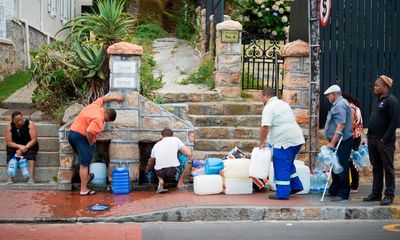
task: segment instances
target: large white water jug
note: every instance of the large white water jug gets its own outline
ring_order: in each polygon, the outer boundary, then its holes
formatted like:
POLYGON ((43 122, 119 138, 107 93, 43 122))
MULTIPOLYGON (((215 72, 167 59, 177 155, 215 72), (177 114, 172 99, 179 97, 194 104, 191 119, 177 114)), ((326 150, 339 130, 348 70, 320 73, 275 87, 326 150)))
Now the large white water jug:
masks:
MULTIPOLYGON (((295 163, 296 171, 303 186, 303 191, 296 193, 299 194, 308 194, 310 191, 310 171, 309 167, 304 164, 304 162, 297 160, 295 160, 294 165, 295 163)), ((269 186, 272 191, 276 191, 276 186, 274 176, 274 169, 272 161, 270 166, 269 173, 269 183, 268 181, 269 186)))
POLYGON ((225 194, 252 194, 253 190, 253 183, 251 178, 224 178, 224 190, 225 194))
POLYGON ((272 150, 269 148, 265 148, 261 150, 257 147, 256 147, 252 149, 250 165, 249 170, 249 175, 252 177, 263 179, 267 178, 269 173, 269 168, 272 156, 272 150))
POLYGON ((195 194, 201 195, 218 194, 222 192, 223 190, 223 181, 221 176, 219 175, 201 175, 194 177, 193 182, 194 190, 195 194))
POLYGON ((105 163, 95 162, 96 163, 91 163, 90 166, 89 172, 94 174, 94 177, 92 181, 91 180, 91 184, 100 185, 105 185, 106 183, 106 165, 105 163))
POLYGON ((224 177, 229 178, 249 178, 250 159, 241 158, 239 159, 228 159, 224 161, 224 168, 223 173, 224 171, 224 177))

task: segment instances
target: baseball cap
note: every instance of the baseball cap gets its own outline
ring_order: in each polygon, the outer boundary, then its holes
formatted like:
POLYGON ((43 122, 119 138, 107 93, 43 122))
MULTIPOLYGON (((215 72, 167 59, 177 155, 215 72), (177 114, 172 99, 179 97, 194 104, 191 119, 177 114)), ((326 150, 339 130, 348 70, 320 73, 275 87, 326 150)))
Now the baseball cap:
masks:
POLYGON ((324 93, 324 95, 328 95, 328 94, 337 92, 341 92, 341 90, 339 86, 337 85, 333 85, 329 87, 324 93))

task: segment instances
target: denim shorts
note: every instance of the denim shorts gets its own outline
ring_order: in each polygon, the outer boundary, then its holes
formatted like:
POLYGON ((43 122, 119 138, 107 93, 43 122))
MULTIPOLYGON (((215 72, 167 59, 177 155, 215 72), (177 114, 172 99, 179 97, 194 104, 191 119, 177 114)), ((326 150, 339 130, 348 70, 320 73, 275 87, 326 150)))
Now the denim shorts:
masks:
POLYGON ((96 145, 94 144, 90 145, 86 137, 81 134, 77 132, 71 131, 68 136, 68 140, 73 149, 76 153, 78 156, 79 161, 81 165, 86 166, 90 166, 91 161, 95 154, 96 150, 96 145))

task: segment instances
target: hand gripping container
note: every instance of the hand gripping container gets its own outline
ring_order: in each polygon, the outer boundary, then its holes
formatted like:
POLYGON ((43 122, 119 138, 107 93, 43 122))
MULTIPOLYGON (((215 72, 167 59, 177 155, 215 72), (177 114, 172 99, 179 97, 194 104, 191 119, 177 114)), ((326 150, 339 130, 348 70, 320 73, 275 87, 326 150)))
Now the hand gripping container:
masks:
POLYGON ((118 167, 112 171, 112 190, 113 194, 128 194, 130 191, 130 179, 129 170, 126 168, 122 167, 118 167))
POLYGON ((269 172, 269 168, 272 157, 272 149, 268 148, 265 148, 261 150, 257 147, 256 147, 252 149, 250 165, 249 170, 249 175, 256 178, 265 179, 268 177, 269 172))
POLYGON ((201 175, 194 177, 193 182, 194 190, 195 194, 201 195, 218 194, 222 192, 223 190, 223 184, 222 177, 219 175, 214 174, 216 175, 201 175))

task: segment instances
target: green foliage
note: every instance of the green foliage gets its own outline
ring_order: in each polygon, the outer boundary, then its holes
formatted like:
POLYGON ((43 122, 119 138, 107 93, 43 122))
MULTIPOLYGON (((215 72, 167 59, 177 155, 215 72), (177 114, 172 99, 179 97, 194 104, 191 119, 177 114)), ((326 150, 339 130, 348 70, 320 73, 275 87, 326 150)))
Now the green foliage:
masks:
POLYGON ((135 18, 130 14, 123 12, 124 8, 125 0, 104 0, 98 2, 98 12, 92 13, 94 14, 85 13, 67 22, 63 28, 59 32, 66 30, 70 30, 67 37, 77 38, 83 41, 90 39, 91 42, 106 43, 110 43, 119 40, 123 40, 133 33, 135 18))
POLYGON ((135 36, 138 38, 148 40, 154 40, 158 38, 161 38, 166 36, 166 32, 163 30, 161 26, 153 23, 151 23, 147 24, 139 25, 136 29, 135 36))
POLYGON ((7 76, 1 83, 0 81, 0 102, 1 102, 9 97, 9 96, 22 87, 26 85, 31 81, 32 77, 32 72, 28 70, 22 71, 24 70, 20 70, 15 73, 15 74, 7 76))
POLYGON ((240 5, 242 7, 235 7, 232 14, 233 19, 237 20, 241 22, 245 31, 252 33, 263 33, 268 34, 279 39, 285 39, 288 30, 289 22, 290 8, 291 0, 279 0, 275 1, 267 0, 230 0, 230 4, 234 6, 240 5))
POLYGON ((213 77, 213 73, 215 70, 215 63, 213 58, 208 58, 204 60, 203 60, 200 65, 196 72, 192 73, 184 82, 186 81, 192 83, 198 83, 205 84, 211 89, 215 88, 215 83, 213 77))
POLYGON ((97 44, 91 45, 85 44, 79 41, 74 41, 72 45, 73 49, 76 54, 75 60, 77 64, 83 72, 85 78, 90 78, 97 77, 103 80, 105 79, 104 71, 103 70, 103 66, 105 58, 105 53, 104 48, 97 44))
POLYGON ((141 62, 140 73, 140 93, 144 96, 152 100, 155 96, 150 93, 154 90, 161 88, 164 84, 162 81, 162 76, 155 78, 153 74, 153 70, 155 66, 156 63, 154 59, 150 54, 144 53, 142 56, 141 62))
POLYGON ((158 104, 164 104, 165 102, 165 101, 164 97, 160 96, 156 96, 151 100, 155 103, 158 104))
POLYGON ((38 85, 33 94, 32 100, 36 107, 44 112, 54 116, 55 112, 73 99, 81 97, 86 90, 86 85, 82 77, 80 69, 73 67, 74 64, 75 54, 68 46, 61 42, 56 42, 50 45, 44 46, 38 51, 31 51, 33 66, 33 78, 37 83, 38 85))
POLYGON ((160 25, 162 23, 162 19, 163 7, 161 0, 138 0, 138 13, 137 15, 139 25, 144 24, 152 23, 160 25))
POLYGON ((252 95, 250 93, 243 91, 241 93, 241 98, 248 99, 252 98, 252 95))

